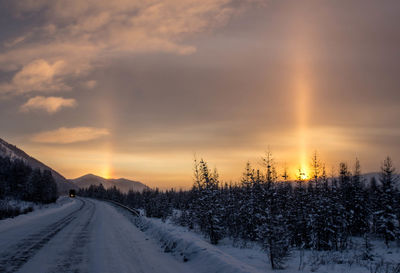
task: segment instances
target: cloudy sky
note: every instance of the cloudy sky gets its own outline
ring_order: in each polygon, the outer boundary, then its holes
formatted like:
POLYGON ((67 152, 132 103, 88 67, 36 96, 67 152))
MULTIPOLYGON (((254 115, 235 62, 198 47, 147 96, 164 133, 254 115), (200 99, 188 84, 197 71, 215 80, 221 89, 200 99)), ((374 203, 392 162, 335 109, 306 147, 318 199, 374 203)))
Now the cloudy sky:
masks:
POLYGON ((217 167, 224 181, 238 180, 248 159, 257 167, 268 146, 278 166, 286 164, 293 176, 299 167, 305 168, 313 152, 317 151, 329 170, 342 161, 352 164, 356 157, 360 158, 364 172, 377 171, 385 155, 391 155, 396 164, 400 162, 400 31, 399 24, 400 4, 398 0, 305 1, 291 0, 116 0, 112 1, 92 0, 0 0, 0 137, 16 145, 70 178, 92 173, 108 177, 124 177, 142 181, 151 186, 166 187, 189 187, 192 183, 192 163, 194 154, 209 161, 211 167, 217 167))

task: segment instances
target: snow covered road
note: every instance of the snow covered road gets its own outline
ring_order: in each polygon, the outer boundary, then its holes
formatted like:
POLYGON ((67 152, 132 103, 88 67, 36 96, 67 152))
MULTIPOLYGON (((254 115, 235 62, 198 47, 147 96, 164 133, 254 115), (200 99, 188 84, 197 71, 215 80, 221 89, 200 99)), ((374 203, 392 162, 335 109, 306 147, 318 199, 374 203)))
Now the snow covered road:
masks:
POLYGON ((161 251, 160 247, 132 224, 129 220, 110 204, 92 199, 77 198, 59 208, 38 213, 35 217, 22 217, 0 222, 0 272, 80 272, 113 273, 136 272, 140 273, 151 272, 193 272, 189 265, 178 261, 173 257, 161 251))

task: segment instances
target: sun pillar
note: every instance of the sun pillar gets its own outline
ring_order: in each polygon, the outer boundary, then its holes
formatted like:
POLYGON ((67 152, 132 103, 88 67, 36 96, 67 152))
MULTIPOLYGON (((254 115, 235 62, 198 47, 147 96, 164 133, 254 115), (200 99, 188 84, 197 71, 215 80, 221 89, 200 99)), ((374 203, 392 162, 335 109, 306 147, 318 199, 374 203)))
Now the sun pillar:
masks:
POLYGON ((113 137, 112 133, 113 131, 115 120, 113 113, 112 103, 112 99, 108 97, 103 97, 98 103, 100 109, 98 114, 99 118, 102 123, 104 127, 111 131, 111 135, 104 141, 102 147, 98 149, 102 149, 102 156, 100 159, 101 163, 99 166, 100 170, 99 171, 101 176, 107 179, 113 177, 113 142, 112 144, 113 137))
MULTIPOLYGON (((301 177, 306 180, 309 176, 308 166, 309 160, 308 151, 310 150, 309 125, 312 93, 312 80, 313 76, 311 72, 311 65, 310 61, 312 52, 313 52, 311 39, 312 35, 310 35, 311 31, 308 25, 306 25, 301 17, 295 19, 296 23, 292 28, 293 34, 293 46, 291 47, 292 55, 291 53, 293 68, 293 90, 295 101, 295 120, 297 125, 296 129, 298 152, 298 159, 301 177)), ((297 171, 297 177, 299 174, 298 169, 297 171)))
POLYGON ((307 153, 308 149, 308 136, 307 127, 309 103, 309 99, 310 89, 305 76, 300 74, 296 84, 295 90, 296 94, 296 107, 297 125, 298 153, 298 157, 300 172, 303 179, 306 179, 308 176, 308 158, 307 153))

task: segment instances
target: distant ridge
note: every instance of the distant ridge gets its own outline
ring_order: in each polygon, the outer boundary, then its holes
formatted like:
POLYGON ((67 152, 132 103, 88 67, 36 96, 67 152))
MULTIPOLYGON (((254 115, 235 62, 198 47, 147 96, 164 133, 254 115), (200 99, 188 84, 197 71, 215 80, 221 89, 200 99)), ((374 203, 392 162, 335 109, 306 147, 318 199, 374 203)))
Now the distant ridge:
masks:
POLYGON ((87 188, 91 185, 98 185, 102 184, 106 189, 110 188, 114 186, 122 192, 126 193, 130 190, 137 191, 141 192, 148 187, 143 183, 122 178, 116 179, 108 179, 92 174, 88 174, 75 179, 69 179, 72 183, 80 188, 87 188))
POLYGON ((58 191, 61 193, 65 193, 72 188, 76 189, 77 187, 56 171, 34 158, 30 156, 22 150, 0 138, 0 156, 5 157, 9 157, 12 161, 17 159, 21 160, 26 164, 33 168, 33 169, 38 168, 42 170, 47 170, 51 171, 52 175, 56 182, 58 187, 58 191))

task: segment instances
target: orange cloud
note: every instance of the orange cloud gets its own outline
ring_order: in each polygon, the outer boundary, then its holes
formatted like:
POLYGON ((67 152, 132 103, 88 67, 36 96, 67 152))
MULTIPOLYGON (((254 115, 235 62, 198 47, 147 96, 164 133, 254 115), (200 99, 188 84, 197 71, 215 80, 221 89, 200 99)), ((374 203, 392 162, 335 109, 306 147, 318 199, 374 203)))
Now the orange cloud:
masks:
POLYGON ((39 59, 31 62, 23 66, 21 70, 15 74, 11 82, 4 84, 0 85, 0 92, 7 93, 13 92, 18 93, 25 93, 33 91, 39 91, 43 92, 65 90, 70 88, 62 82, 62 80, 57 76, 60 75, 64 65, 64 61, 60 60, 53 63, 49 63, 43 59, 39 59))
POLYGON ((93 140, 105 136, 109 135, 111 133, 107 129, 103 128, 85 127, 78 127, 70 128, 62 127, 56 130, 48 131, 39 133, 33 136, 31 140, 35 142, 41 143, 60 144, 68 144, 73 143, 93 140))
POLYGON ((60 110, 65 107, 76 107, 77 103, 75 99, 67 99, 60 97, 49 97, 37 96, 35 97, 30 99, 24 104, 20 107, 21 111, 26 112, 28 112, 32 110, 44 110, 51 114, 54 113, 58 112, 60 110))

